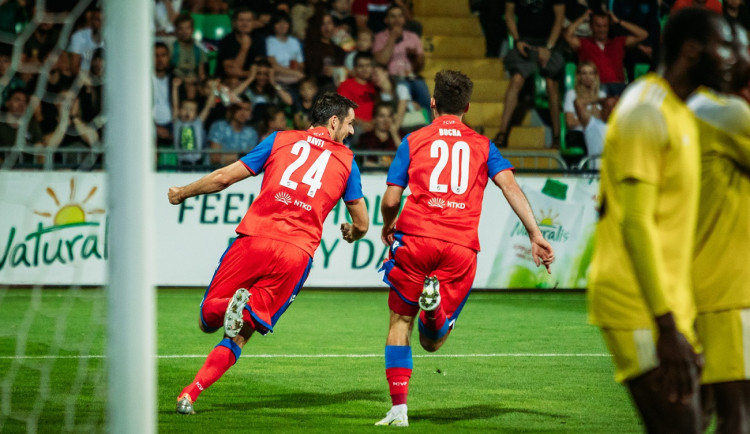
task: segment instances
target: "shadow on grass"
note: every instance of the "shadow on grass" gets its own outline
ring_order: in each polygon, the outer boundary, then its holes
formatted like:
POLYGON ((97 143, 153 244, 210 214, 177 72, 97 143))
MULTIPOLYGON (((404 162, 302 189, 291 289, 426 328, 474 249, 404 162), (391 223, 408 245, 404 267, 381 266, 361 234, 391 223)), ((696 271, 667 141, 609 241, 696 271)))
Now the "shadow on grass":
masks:
POLYGON ((470 420, 488 419, 515 413, 559 419, 568 417, 567 415, 551 413, 521 408, 504 408, 500 405, 476 405, 463 407, 434 409, 422 411, 409 412, 410 419, 428 421, 440 424, 447 424, 461 421, 470 420))
POLYGON ((244 408, 246 412, 250 413, 257 412, 262 412, 268 409, 277 409, 298 408, 317 407, 351 402, 352 401, 364 401, 383 402, 383 395, 382 391, 369 390, 353 390, 336 393, 317 393, 293 391, 286 393, 276 393, 265 395, 257 395, 252 399, 242 403, 235 402, 231 404, 227 404, 215 403, 210 406, 216 409, 221 409, 234 410, 240 407, 244 408))

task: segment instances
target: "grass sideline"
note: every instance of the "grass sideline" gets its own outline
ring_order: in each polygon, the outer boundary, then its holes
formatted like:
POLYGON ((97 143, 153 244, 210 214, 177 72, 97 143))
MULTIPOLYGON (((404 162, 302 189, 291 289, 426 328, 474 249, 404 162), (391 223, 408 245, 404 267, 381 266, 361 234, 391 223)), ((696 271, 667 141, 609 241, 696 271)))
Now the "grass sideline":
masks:
MULTIPOLYGON (((255 429, 273 432, 353 432, 391 429, 372 426, 390 407, 382 354, 388 319, 386 291, 303 290, 269 337, 254 335, 237 364, 196 401, 197 416, 184 416, 174 413, 176 395, 190 381, 220 336, 203 334, 197 327, 198 307, 204 290, 162 289, 157 294, 158 431, 163 432, 232 432, 255 429)), ((422 350, 414 333, 414 371, 410 385, 409 410, 411 432, 483 431, 512 432, 626 433, 643 431, 624 388, 613 382, 613 368, 597 329, 586 324, 584 293, 505 293, 476 291, 471 296, 448 341, 438 353, 430 354, 422 350)), ((104 355, 106 305, 103 290, 0 290, 0 397, 0 432, 105 431, 106 361, 98 356, 104 355), (18 359, 18 355, 51 357, 18 359)))

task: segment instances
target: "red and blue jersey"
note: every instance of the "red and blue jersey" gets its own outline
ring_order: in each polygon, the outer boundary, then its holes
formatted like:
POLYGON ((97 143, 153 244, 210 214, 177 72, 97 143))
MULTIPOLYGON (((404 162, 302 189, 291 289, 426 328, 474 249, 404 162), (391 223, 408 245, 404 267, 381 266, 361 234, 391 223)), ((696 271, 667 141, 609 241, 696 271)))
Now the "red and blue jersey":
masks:
POLYGON ((488 138, 477 133, 467 126, 457 116, 445 115, 435 119, 431 124, 406 136, 399 147, 388 172, 387 183, 410 189, 411 194, 406 198, 406 203, 396 223, 396 230, 412 235, 434 238, 462 245, 477 251, 480 247, 478 236, 478 226, 485 188, 489 178, 493 178, 501 171, 514 169, 509 161, 504 158, 488 138))
POLYGON ((254 175, 264 172, 261 190, 237 228, 236 233, 280 240, 298 246, 312 257, 320 242, 324 220, 341 197, 346 203, 363 197, 360 173, 351 150, 342 144, 332 140, 326 127, 318 127, 305 131, 285 131, 273 133, 240 160, 254 175))

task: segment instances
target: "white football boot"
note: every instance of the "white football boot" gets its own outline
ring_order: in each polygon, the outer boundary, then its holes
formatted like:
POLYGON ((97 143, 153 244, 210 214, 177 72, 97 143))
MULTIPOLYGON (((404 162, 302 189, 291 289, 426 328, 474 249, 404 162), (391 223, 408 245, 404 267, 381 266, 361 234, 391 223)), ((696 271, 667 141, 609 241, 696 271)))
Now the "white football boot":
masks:
POLYGON ((193 404, 188 394, 185 394, 178 400, 176 408, 177 413, 187 415, 192 415, 196 414, 193 408, 193 404))
POLYGON ((439 282, 436 276, 426 277, 424 283, 424 287, 419 299, 419 307, 425 311, 433 311, 439 306, 441 299, 439 289, 439 282))
POLYGON ((228 305, 227 308, 224 319, 224 330, 226 335, 231 338, 237 336, 244 324, 243 315, 243 311, 250 297, 248 290, 244 288, 240 288, 235 293, 228 305))
POLYGON ((407 408, 407 404, 403 404, 394 406, 387 412, 386 417, 379 421, 374 424, 377 426, 386 426, 407 427, 409 426, 408 421, 407 408))

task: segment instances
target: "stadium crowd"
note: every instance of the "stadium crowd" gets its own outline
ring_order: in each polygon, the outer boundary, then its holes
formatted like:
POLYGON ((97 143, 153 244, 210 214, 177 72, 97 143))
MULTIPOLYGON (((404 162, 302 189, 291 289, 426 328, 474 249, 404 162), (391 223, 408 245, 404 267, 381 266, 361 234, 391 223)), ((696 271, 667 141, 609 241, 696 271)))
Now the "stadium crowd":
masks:
MULTIPOLYGON (((425 63, 420 24, 412 18, 412 2, 401 0, 156 0, 154 18, 153 116, 160 167, 179 167, 184 170, 203 170, 233 161, 276 130, 308 128, 310 107, 316 95, 333 89, 359 104, 354 135, 346 141, 355 151, 395 151, 404 135, 431 122, 430 93, 421 74, 425 63)), ((544 0, 540 2, 471 0, 472 11, 478 14, 485 34, 487 57, 503 57, 510 81, 495 143, 504 147, 519 99, 530 93, 527 78, 539 73, 545 80, 554 149, 563 146, 588 149, 590 154, 600 153, 606 114, 630 80, 657 64, 661 23, 670 11, 693 3, 720 10, 731 20, 750 25, 750 17, 743 0, 707 1, 630 0, 544 0), (564 93, 565 78, 574 84, 564 93)), ((88 168, 101 163, 101 157, 71 150, 100 147, 105 118, 102 112, 102 80, 104 72, 102 13, 96 0, 83 10, 79 0, 44 2, 46 11, 38 12, 34 0, 0 0, 0 161, 13 158, 6 166, 88 168), (34 26, 30 36, 23 31, 28 26, 34 26), (8 152, 13 146, 26 152, 8 152)), ((386 168, 392 157, 376 152, 359 160, 362 167, 386 168)))

